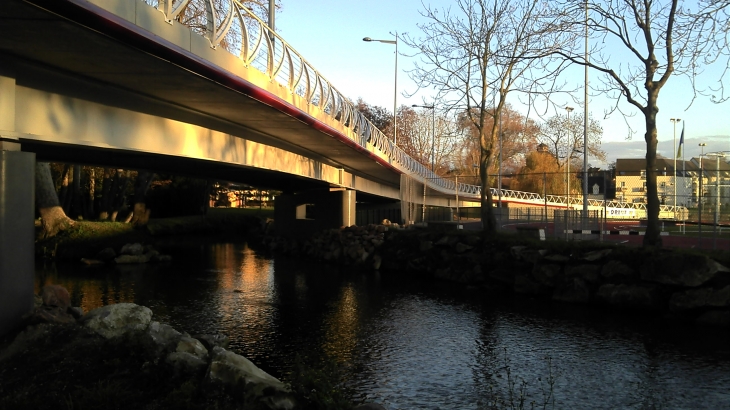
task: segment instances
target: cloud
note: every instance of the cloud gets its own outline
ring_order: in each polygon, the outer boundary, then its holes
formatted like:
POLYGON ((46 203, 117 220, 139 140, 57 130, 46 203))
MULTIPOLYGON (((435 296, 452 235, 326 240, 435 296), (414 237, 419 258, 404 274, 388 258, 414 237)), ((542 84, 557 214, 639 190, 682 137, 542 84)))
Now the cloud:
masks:
MULTIPOLYGON (((644 158, 646 154, 646 144, 642 138, 635 138, 628 141, 615 141, 605 142, 601 144, 601 148, 607 153, 607 162, 613 162, 619 158, 644 158)), ((720 151, 730 151, 730 135, 719 135, 715 136, 709 136, 685 138, 685 145, 683 149, 685 159, 699 156, 701 152, 698 143, 705 143, 704 153, 720 151)), ((676 154, 676 147, 673 149, 673 140, 663 141, 659 141, 657 148, 657 154, 667 158, 673 158, 676 154)), ((606 167, 606 164, 601 164, 596 161, 589 158, 589 162, 596 166, 606 167)), ((677 135, 677 144, 679 144, 680 135, 677 135)))

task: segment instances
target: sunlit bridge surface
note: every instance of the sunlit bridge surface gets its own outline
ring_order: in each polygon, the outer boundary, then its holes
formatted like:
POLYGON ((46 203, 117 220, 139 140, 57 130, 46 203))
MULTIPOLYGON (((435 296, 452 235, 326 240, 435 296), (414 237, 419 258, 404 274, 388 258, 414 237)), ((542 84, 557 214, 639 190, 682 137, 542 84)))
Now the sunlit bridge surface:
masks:
POLYGON ((551 385, 556 409, 578 408, 583 409, 711 409, 730 408, 730 335, 713 330, 669 324, 651 317, 607 315, 587 308, 501 297, 442 283, 425 283, 393 277, 394 273, 358 273, 294 260, 265 258, 243 244, 188 242, 163 250, 175 256, 171 265, 95 268, 38 266, 35 287, 48 283, 64 284, 71 292, 73 304, 89 309, 109 303, 132 302, 151 307, 155 319, 192 334, 208 333, 223 334, 231 338, 231 349, 246 356, 269 373, 286 380, 298 355, 313 363, 334 363, 358 397, 382 403, 389 409, 487 409, 495 400, 508 399, 509 383, 524 387, 527 399, 541 405, 551 385))

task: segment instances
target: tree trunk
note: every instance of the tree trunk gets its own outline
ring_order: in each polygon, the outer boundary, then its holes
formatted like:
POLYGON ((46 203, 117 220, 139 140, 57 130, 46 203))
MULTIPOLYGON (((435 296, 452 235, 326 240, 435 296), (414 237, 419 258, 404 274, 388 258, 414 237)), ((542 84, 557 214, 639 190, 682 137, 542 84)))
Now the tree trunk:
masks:
MULTIPOLYGON (((71 176, 71 165, 65 164, 63 169, 61 177, 61 184, 58 196, 60 202, 59 205, 63 208, 64 212, 70 211, 70 198, 69 187, 71 176)), ((49 167, 50 170, 50 164, 49 167)))
POLYGON ((71 205, 69 214, 75 219, 83 219, 83 207, 82 203, 83 199, 81 193, 81 181, 82 169, 81 165, 73 165, 73 177, 71 193, 71 205))
POLYGON ((104 171, 102 183, 102 193, 99 205, 99 220, 105 221, 109 219, 111 210, 112 197, 112 188, 115 172, 115 170, 106 168, 105 167, 104 171))
POLYGON ((491 154, 489 151, 482 149, 480 156, 480 170, 481 192, 481 216, 483 232, 487 235, 492 235, 496 233, 497 227, 493 206, 493 201, 489 179, 488 171, 490 163, 491 154))
POLYGON ((660 205, 657 186, 656 154, 657 146, 657 138, 656 115, 658 111, 657 102, 658 91, 649 90, 649 96, 646 108, 646 132, 645 136, 646 146, 646 175, 647 219, 647 226, 643 242, 644 247, 662 247, 662 242, 659 224, 659 215, 660 205))
POLYGON ((40 239, 44 239, 52 237, 64 230, 74 225, 74 221, 67 217, 60 205, 51 175, 49 163, 36 163, 36 205, 41 217, 42 230, 39 234, 40 239))
POLYGON ((150 210, 146 208, 146 203, 145 201, 146 193, 153 179, 154 174, 148 171, 139 171, 135 183, 135 188, 133 204, 133 210, 131 222, 135 227, 139 227, 144 226, 149 222, 150 210))

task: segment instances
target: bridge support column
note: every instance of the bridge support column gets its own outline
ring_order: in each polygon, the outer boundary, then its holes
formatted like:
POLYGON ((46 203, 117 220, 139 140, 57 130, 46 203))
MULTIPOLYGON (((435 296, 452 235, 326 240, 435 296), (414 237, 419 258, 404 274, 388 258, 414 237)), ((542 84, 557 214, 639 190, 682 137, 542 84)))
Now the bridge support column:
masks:
POLYGON ((351 190, 342 190, 332 191, 320 190, 294 194, 283 194, 275 197, 274 210, 274 218, 277 235, 295 239, 305 239, 322 230, 354 225, 355 221, 356 192, 351 190))
POLYGON ((21 316, 33 309, 34 281, 34 201, 35 153, 20 152, 20 144, 0 140, 0 335, 5 334, 20 322, 21 316))

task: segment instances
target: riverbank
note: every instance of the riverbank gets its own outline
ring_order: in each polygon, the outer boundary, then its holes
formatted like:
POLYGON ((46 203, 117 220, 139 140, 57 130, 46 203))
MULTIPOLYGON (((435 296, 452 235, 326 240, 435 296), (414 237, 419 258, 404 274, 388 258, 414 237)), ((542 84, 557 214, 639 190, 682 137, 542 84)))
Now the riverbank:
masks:
MULTIPOLYGON (((255 240, 263 235, 273 214, 273 209, 269 208, 260 209, 256 208, 247 209, 229 208, 210 208, 206 215, 158 219, 151 219, 146 227, 134 228, 131 224, 118 222, 77 221, 74 226, 54 237, 36 242, 35 251, 37 258, 68 262, 77 262, 84 258, 92 258, 106 248, 119 249, 126 244, 137 243, 147 246, 155 246, 157 242, 164 238, 185 235, 194 235, 200 238, 229 236, 238 238, 245 237, 255 240)), ((41 229, 38 224, 35 229, 41 229)))
POLYGON ((375 225, 366 227, 353 227, 323 232, 303 243, 274 237, 265 238, 264 243, 270 251, 303 256, 328 262, 380 270, 389 275, 405 275, 460 283, 469 288, 482 291, 486 295, 511 293, 540 299, 550 303, 599 306, 611 311, 628 313, 639 312, 654 314, 658 317, 676 322, 730 329, 730 254, 723 252, 633 248, 590 242, 540 241, 516 235, 502 234, 486 239, 478 232, 450 231, 431 229, 401 229, 375 225))

